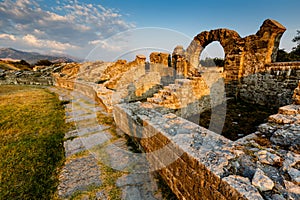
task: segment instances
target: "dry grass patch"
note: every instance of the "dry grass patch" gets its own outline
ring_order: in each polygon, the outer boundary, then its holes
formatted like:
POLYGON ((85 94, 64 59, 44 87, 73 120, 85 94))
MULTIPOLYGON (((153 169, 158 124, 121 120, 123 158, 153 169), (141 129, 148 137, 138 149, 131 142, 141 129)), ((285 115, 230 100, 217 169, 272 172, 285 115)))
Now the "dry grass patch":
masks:
POLYGON ((0 199, 51 199, 56 189, 58 182, 58 168, 62 166, 64 160, 63 137, 68 128, 64 121, 64 109, 56 95, 41 88, 21 86, 1 86, 0 89, 0 180, 0 199))

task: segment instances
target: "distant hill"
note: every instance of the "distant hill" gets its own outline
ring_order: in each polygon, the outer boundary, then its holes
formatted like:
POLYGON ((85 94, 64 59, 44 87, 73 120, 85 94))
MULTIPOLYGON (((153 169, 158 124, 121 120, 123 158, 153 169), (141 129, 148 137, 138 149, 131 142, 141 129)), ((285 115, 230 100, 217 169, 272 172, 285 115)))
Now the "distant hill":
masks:
POLYGON ((18 50, 11 48, 0 48, 0 59, 7 59, 20 60, 24 60, 29 63, 32 64, 33 64, 40 60, 48 60, 54 63, 61 62, 81 62, 82 60, 69 56, 63 55, 62 56, 56 55, 44 55, 39 53, 33 52, 26 52, 18 50))
POLYGON ((23 61, 7 60, 0 60, 0 73, 2 69, 3 70, 27 70, 31 71, 32 69, 32 68, 28 63, 23 61))

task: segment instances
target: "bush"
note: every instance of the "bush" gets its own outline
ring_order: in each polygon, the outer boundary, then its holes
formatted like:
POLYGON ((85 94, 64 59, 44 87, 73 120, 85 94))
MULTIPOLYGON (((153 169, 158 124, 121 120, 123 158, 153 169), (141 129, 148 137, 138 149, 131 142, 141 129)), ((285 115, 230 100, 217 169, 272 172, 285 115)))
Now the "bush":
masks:
POLYGON ((53 64, 51 61, 47 60, 40 60, 36 63, 34 64, 37 66, 49 66, 53 64))

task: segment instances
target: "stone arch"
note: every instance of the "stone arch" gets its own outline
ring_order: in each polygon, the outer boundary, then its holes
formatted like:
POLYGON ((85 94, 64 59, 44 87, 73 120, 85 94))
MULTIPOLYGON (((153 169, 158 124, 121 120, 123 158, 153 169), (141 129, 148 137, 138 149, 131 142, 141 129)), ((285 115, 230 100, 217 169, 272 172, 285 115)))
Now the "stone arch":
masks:
POLYGON ((199 64, 199 58, 202 51, 207 45, 214 41, 219 41, 224 50, 225 54, 224 74, 225 82, 235 85, 241 80, 241 78, 255 73, 264 72, 266 69, 264 65, 275 61, 281 37, 286 29, 286 28, 277 21, 270 19, 265 20, 256 34, 250 35, 243 38, 235 31, 227 29, 217 29, 209 31, 204 31, 196 36, 185 51, 182 46, 177 46, 174 50, 172 56, 172 63, 176 70, 186 76, 199 76, 197 68, 199 64))
POLYGON ((235 31, 227 29, 216 29, 214 30, 208 31, 204 31, 194 37, 193 41, 191 42, 186 51, 186 55, 187 59, 191 65, 195 68, 199 65, 199 59, 202 52, 205 47, 211 43, 215 41, 219 41, 224 50, 225 54, 225 65, 227 64, 226 59, 227 55, 229 55, 231 50, 230 46, 233 46, 237 41, 241 39, 240 35, 235 31))
POLYGON ((286 28, 277 21, 270 19, 265 20, 256 34, 250 35, 243 38, 235 31, 227 29, 217 29, 209 31, 203 31, 195 37, 186 50, 184 55, 189 66, 189 70, 192 71, 198 67, 200 54, 207 45, 214 41, 219 41, 225 52, 225 62, 224 69, 226 82, 237 81, 243 77, 252 74, 265 71, 265 64, 267 64, 275 61, 281 37, 286 29, 286 28))

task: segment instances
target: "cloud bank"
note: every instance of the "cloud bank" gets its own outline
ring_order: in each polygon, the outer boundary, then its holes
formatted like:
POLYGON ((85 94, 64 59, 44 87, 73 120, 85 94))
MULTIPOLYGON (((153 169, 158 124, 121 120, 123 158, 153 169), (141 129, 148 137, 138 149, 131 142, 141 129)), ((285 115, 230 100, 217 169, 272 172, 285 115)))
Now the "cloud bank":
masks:
POLYGON ((98 44, 106 45, 101 41, 115 34, 135 27, 133 23, 126 22, 118 11, 112 9, 106 8, 99 4, 91 4, 75 1, 60 1, 50 4, 45 1, 19 0, 5 0, 0 3, 0 45, 3 47, 12 47, 27 50, 45 52, 54 52, 69 53, 84 58, 87 53, 98 44))

